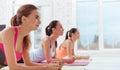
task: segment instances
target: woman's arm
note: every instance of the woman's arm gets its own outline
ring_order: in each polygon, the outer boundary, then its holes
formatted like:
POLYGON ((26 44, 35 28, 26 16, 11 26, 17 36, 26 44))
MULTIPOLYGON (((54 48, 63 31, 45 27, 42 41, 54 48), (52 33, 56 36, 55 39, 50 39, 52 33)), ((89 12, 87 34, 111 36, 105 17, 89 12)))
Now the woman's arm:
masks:
POLYGON ((67 55, 68 57, 72 57, 73 55, 72 51, 73 53, 72 46, 73 48, 71 41, 66 41, 66 45, 65 43, 67 50, 67 55))
POLYGON ((42 41, 42 46, 44 49, 45 58, 49 64, 51 62, 50 51, 50 41, 47 37, 46 39, 42 41))
POLYGON ((5 52, 8 65, 10 69, 11 70, 48 70, 48 68, 53 70, 57 70, 59 68, 57 67, 43 66, 26 66, 18 64, 17 63, 16 56, 15 58, 15 54, 14 50, 15 52, 14 47, 14 33, 12 29, 8 29, 4 31, 2 35, 2 39, 4 46, 4 48, 5 52))
POLYGON ((75 56, 75 59, 80 60, 84 59, 85 60, 89 60, 90 58, 90 56, 88 55, 84 56, 86 55, 82 56, 75 56))
POLYGON ((29 51, 28 50, 24 50, 23 55, 23 60, 25 64, 25 65, 30 66, 44 66, 46 64, 37 63, 33 62, 30 60, 29 51))
POLYGON ((51 66, 49 65, 53 66, 56 66, 56 64, 45 64, 32 62, 30 59, 29 52, 28 50, 24 50, 23 58, 25 65, 32 66, 47 66, 45 65, 51 66))
POLYGON ((15 67, 13 66, 16 65, 17 61, 15 56, 14 47, 14 31, 13 33, 12 29, 8 28, 10 29, 5 30, 2 34, 2 41, 4 45, 4 48, 7 61, 9 67, 10 66, 11 68, 15 67))

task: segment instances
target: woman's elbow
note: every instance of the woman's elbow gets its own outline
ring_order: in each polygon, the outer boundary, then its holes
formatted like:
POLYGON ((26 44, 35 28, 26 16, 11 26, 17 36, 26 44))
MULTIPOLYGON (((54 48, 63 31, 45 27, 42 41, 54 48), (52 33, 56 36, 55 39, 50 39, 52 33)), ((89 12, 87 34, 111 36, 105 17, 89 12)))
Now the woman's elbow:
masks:
POLYGON ((10 64, 12 65, 8 65, 9 69, 10 70, 18 70, 19 68, 18 64, 10 64))
POLYGON ((28 66, 32 66, 32 62, 25 62, 25 65, 28 66))

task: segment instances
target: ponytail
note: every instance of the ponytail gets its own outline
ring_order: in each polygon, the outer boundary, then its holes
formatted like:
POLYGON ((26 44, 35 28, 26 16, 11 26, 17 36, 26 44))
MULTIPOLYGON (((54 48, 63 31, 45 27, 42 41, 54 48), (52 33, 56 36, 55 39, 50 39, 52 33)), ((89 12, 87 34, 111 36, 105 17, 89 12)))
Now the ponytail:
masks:
POLYGON ((47 36, 50 36, 52 33, 52 28, 56 28, 57 24, 57 22, 60 22, 58 20, 55 20, 51 21, 49 25, 46 27, 45 31, 47 36))
POLYGON ((11 19, 11 26, 16 26, 17 23, 17 19, 16 21, 17 17, 15 14, 11 19))
POLYGON ((49 36, 50 36, 52 32, 51 31, 49 25, 48 25, 45 30, 46 31, 46 35, 49 36))
POLYGON ((75 33, 77 30, 77 28, 72 28, 68 31, 67 31, 66 35, 65 40, 69 38, 70 37, 72 37, 72 33, 75 33))
POLYGON ((66 35, 65 40, 68 39, 69 35, 69 31, 67 31, 66 35))
POLYGON ((55 45, 57 49, 57 41, 55 41, 55 45))
POLYGON ((22 24, 21 17, 19 17, 16 15, 14 15, 11 20, 11 26, 18 26, 22 24))

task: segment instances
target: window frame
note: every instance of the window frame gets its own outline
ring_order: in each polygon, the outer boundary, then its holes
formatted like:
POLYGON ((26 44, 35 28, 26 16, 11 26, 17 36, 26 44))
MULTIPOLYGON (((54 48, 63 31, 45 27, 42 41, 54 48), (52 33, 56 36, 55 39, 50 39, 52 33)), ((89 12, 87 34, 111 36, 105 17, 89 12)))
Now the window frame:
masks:
MULTIPOLYGON (((83 54, 88 54, 89 53, 91 55, 95 55, 96 57, 96 53, 98 57, 99 55, 98 54, 102 55, 103 53, 108 56, 111 52, 111 55, 109 56, 117 56, 120 54, 114 54, 117 52, 119 52, 120 53, 120 49, 116 48, 118 49, 114 48, 115 49, 111 48, 113 49, 105 49, 104 47, 104 43, 103 30, 103 10, 102 12, 103 8, 102 6, 103 2, 102 0, 90 0, 92 1, 88 0, 90 1, 86 0, 73 0, 72 5, 74 5, 72 7, 73 11, 72 9, 72 15, 74 18, 75 19, 76 19, 77 15, 76 17, 77 13, 76 15, 76 10, 77 6, 76 8, 78 2, 90 2, 97 1, 99 6, 98 11, 99 15, 98 20, 98 29, 99 33, 98 31, 99 35, 99 47, 98 45, 99 49, 97 50, 82 50, 82 51, 77 49, 77 44, 76 46, 77 42, 75 45, 75 51, 78 51, 74 54, 78 55, 83 54)), ((103 1, 106 2, 117 2, 112 0, 110 1, 103 1)), ((77 20, 74 20, 74 22, 72 23, 77 24, 76 21, 77 20)))

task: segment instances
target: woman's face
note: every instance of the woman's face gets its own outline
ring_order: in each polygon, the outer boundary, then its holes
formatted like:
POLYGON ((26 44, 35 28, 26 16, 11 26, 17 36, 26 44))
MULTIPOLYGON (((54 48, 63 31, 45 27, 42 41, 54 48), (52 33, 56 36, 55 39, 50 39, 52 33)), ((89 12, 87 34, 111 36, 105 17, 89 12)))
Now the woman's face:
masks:
POLYGON ((73 35, 76 40, 80 38, 80 35, 78 29, 73 35))
POLYGON ((26 18, 26 23, 24 24, 28 25, 26 26, 32 30, 37 30, 39 26, 41 23, 39 13, 37 10, 33 10, 29 16, 27 17, 26 18))
POLYGON ((55 33, 58 35, 63 35, 63 32, 64 30, 60 22, 57 22, 56 28, 55 29, 55 33))

